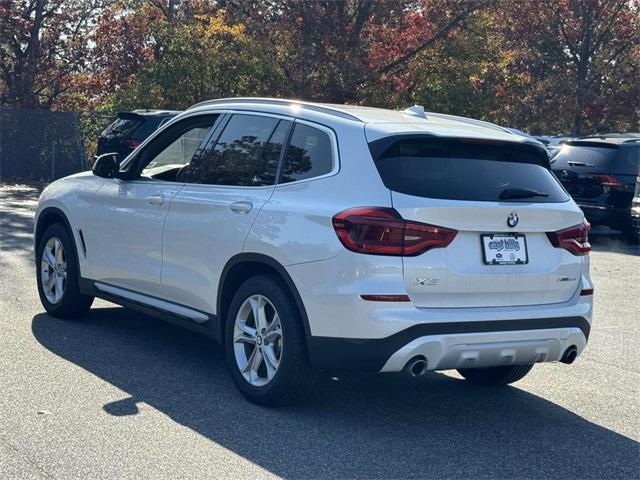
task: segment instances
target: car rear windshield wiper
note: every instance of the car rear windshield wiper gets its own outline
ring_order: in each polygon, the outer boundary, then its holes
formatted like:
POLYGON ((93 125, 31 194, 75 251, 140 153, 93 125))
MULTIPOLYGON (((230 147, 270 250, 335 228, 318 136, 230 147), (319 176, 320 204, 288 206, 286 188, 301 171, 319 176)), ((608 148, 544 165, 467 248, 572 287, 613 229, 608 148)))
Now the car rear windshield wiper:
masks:
POLYGON ((548 193, 536 191, 536 190, 525 188, 506 188, 500 193, 499 198, 500 200, 513 199, 522 199, 538 197, 547 197, 550 195, 548 193))
POLYGON ((595 165, 591 164, 582 162, 572 161, 567 161, 568 165, 573 166, 585 166, 592 167, 595 165))

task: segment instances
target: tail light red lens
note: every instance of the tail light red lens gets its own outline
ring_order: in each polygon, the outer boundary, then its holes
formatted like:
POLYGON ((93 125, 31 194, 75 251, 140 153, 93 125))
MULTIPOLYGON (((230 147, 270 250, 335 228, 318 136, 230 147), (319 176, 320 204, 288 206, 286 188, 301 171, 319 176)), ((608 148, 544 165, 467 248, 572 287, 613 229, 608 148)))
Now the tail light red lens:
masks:
POLYGON ((587 176, 604 186, 621 186, 621 182, 617 179, 611 175, 597 174, 591 174, 587 176))
POLYGON ((355 252, 378 255, 407 256, 415 256, 423 253, 430 249, 446 247, 455 238, 457 231, 452 229, 416 222, 404 220, 394 208, 372 207, 351 208, 336 214, 333 219, 333 225, 337 235, 343 245, 348 249, 355 252))
POLYGON ((576 256, 587 255, 591 250, 591 246, 588 240, 588 233, 591 227, 587 221, 582 222, 584 223, 578 225, 554 232, 548 232, 547 235, 553 246, 557 248, 564 248, 576 256))

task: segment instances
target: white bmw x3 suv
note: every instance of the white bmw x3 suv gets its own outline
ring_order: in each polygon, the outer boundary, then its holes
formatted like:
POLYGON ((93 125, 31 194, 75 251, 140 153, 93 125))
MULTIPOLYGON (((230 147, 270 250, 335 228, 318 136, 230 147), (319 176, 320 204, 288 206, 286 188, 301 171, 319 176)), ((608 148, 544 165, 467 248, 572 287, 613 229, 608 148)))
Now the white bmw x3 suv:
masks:
POLYGON ((55 317, 74 317, 87 312, 95 296, 146 312, 212 337, 224 344, 233 377, 241 392, 253 402, 270 405, 299 401, 310 389, 319 369, 352 369, 420 375, 427 370, 457 369, 467 380, 481 384, 506 384, 524 377, 536 362, 572 362, 585 348, 591 327, 593 286, 589 274, 588 222, 551 172, 545 149, 494 124, 426 112, 418 106, 402 111, 271 99, 233 98, 200 103, 171 120, 121 162, 109 154, 98 159, 93 170, 53 182, 42 193, 36 215, 35 236, 38 288, 44 308, 55 317))

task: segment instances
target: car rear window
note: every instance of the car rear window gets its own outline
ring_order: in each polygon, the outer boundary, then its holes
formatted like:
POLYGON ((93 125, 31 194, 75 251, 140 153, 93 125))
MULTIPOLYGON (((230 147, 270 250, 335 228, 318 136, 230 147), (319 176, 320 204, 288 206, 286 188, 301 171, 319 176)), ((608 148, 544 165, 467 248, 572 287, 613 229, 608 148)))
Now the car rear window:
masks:
POLYGON ((376 148, 372 148, 375 162, 384 184, 393 191, 405 194, 429 198, 476 201, 513 201, 547 203, 569 201, 569 196, 545 164, 547 160, 544 152, 532 147, 502 143, 497 144, 469 142, 462 140, 411 138, 394 142, 376 159, 376 148), (544 195, 527 198, 503 198, 506 190, 511 191, 535 191, 544 195))
POLYGON ((114 136, 135 139, 142 141, 144 140, 157 130, 162 121, 172 117, 162 116, 145 116, 133 114, 127 114, 127 117, 117 119, 102 132, 102 136, 114 136))
POLYGON ((153 116, 155 117, 148 116, 150 117, 145 118, 142 124, 135 130, 134 134, 134 138, 141 140, 144 140, 157 130, 160 124, 167 117, 153 116))
POLYGON ((138 128, 143 123, 142 119, 138 120, 121 118, 118 118, 105 129, 102 133, 103 136, 108 136, 131 137, 138 128))
POLYGON ((621 146, 609 144, 581 142, 572 142, 563 146, 553 159, 552 164, 553 169, 575 170, 585 173, 597 172, 602 173, 632 175, 638 175, 640 154, 639 146, 621 146))

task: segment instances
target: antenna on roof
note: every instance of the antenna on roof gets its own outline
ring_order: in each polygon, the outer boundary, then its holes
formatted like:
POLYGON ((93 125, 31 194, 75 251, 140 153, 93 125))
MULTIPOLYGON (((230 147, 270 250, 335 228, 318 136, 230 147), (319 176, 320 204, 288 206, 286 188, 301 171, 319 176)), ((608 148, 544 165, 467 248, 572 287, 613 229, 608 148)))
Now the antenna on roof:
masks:
POLYGON ((403 109, 403 113, 417 117, 427 119, 427 115, 426 115, 424 107, 416 104, 417 105, 415 105, 404 110, 403 109))

